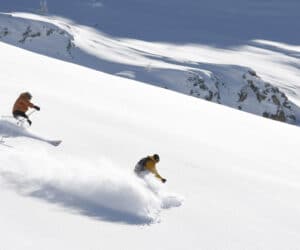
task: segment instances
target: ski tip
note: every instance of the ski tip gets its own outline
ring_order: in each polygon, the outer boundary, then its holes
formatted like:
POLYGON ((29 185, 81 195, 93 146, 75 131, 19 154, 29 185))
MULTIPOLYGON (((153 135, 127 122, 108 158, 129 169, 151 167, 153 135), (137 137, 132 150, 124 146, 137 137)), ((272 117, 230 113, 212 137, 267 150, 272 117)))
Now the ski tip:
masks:
POLYGON ((50 144, 54 146, 59 146, 60 145, 62 141, 61 140, 58 140, 54 141, 49 141, 50 144))

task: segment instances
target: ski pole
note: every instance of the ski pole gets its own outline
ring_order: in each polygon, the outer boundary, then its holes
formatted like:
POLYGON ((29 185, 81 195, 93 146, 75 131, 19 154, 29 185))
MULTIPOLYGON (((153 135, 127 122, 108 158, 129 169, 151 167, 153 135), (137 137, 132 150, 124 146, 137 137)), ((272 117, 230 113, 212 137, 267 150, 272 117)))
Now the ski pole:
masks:
POLYGON ((28 113, 27 116, 29 117, 30 116, 35 112, 37 111, 34 109, 28 113))

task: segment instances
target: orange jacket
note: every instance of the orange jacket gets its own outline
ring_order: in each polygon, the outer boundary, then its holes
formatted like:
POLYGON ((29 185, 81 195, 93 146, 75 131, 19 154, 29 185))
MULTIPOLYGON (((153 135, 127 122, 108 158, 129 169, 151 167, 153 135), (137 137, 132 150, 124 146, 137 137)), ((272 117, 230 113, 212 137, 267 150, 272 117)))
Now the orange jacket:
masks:
POLYGON ((156 162, 152 156, 148 156, 147 162, 146 160, 144 167, 146 168, 144 169, 146 169, 155 175, 158 179, 162 180, 163 179, 159 174, 156 168, 156 162))
POLYGON ((28 109, 29 107, 32 108, 34 107, 34 104, 31 103, 29 97, 26 93, 22 93, 16 101, 13 107, 13 112, 16 111, 20 111, 25 113, 28 109))

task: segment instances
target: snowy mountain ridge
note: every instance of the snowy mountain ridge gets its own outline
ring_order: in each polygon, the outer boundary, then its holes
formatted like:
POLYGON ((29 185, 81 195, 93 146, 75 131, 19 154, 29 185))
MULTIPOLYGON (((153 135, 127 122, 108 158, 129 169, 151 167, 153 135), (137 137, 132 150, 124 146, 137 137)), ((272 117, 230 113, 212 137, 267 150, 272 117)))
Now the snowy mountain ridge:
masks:
POLYGON ((277 87, 250 73, 255 71, 246 67, 231 65, 225 65, 191 62, 176 62, 174 58, 165 59, 158 51, 155 56, 146 46, 139 47, 134 45, 134 41, 127 40, 123 41, 114 39, 89 28, 75 25, 70 21, 59 18, 16 13, 12 15, 1 14, 0 40, 19 47, 60 59, 72 62, 120 76, 132 78, 183 93, 262 116, 289 123, 296 124, 300 112, 298 106, 289 100, 285 93, 277 87))
POLYGON ((267 83, 260 79, 253 70, 249 70, 243 74, 240 72, 236 72, 236 76, 241 75, 240 85, 234 86, 234 89, 230 83, 231 82, 224 82, 213 75, 207 81, 197 74, 193 73, 187 80, 188 84, 191 84, 190 89, 190 95, 202 98, 203 99, 226 105, 232 107, 265 117, 284 122, 295 124, 296 120, 295 110, 299 110, 298 106, 289 101, 285 94, 275 87, 268 83, 267 83))

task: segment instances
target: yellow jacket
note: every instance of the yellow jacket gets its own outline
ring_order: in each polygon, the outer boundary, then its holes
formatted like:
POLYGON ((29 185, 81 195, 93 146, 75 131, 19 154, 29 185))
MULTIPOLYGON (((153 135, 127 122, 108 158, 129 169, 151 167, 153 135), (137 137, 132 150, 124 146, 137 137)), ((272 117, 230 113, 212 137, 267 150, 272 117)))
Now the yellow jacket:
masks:
POLYGON ((160 176, 156 168, 156 162, 152 156, 148 156, 146 161, 144 165, 145 169, 146 169, 155 175, 158 179, 162 180, 164 178, 160 176))

